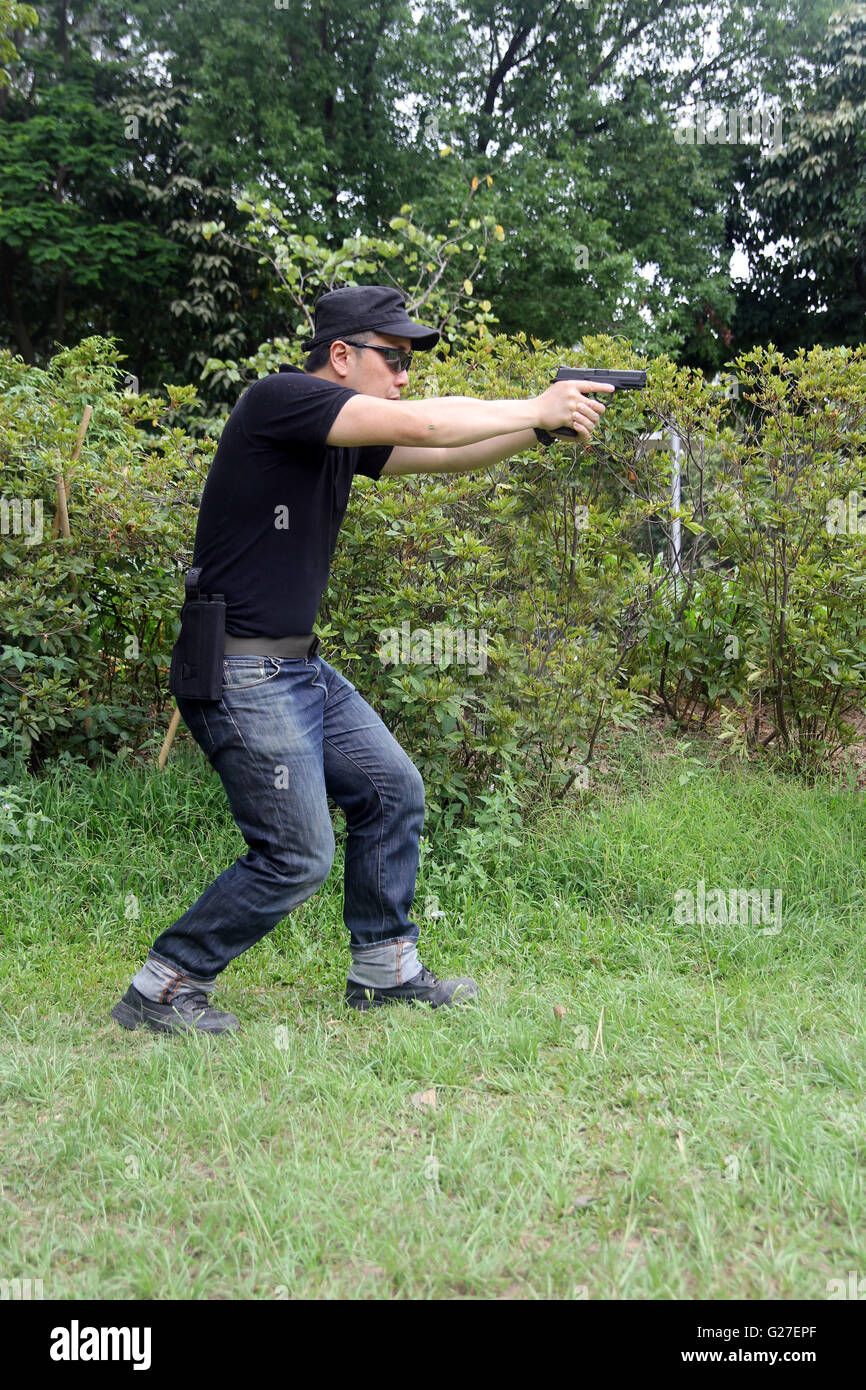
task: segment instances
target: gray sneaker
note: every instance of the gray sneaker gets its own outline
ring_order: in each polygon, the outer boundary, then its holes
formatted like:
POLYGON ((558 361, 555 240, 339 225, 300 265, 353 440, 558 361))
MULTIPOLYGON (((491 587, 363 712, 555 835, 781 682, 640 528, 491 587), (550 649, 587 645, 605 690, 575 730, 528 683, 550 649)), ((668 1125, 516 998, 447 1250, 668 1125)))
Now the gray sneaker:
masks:
POLYGON ((205 990, 197 990, 182 994, 170 1004, 159 1004, 140 994, 134 986, 130 985, 124 996, 111 1010, 111 1016, 123 1029, 132 1030, 144 1026, 156 1032, 182 1033, 191 1030, 209 1033, 218 1033, 239 1028, 239 1020, 232 1014, 211 1008, 205 990))
POLYGON ((478 985, 473 979, 466 977, 441 981, 422 965, 419 975, 406 984, 387 988, 382 988, 364 985, 348 979, 345 998, 348 1006, 360 1010, 364 1010, 392 1003, 416 1001, 429 1004, 432 1008, 466 1002, 477 995, 479 991, 478 985))

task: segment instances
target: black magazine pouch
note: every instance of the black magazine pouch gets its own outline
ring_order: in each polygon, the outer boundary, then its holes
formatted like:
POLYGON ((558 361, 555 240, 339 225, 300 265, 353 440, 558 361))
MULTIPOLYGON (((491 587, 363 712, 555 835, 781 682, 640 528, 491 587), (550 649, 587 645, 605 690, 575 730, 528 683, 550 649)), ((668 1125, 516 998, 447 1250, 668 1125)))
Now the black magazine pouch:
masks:
POLYGON ((217 701, 221 698, 225 632, 226 605, 222 593, 209 596, 199 594, 200 567, 188 571, 185 582, 186 597, 181 612, 181 630, 173 650, 169 678, 169 689, 174 696, 190 700, 217 701))

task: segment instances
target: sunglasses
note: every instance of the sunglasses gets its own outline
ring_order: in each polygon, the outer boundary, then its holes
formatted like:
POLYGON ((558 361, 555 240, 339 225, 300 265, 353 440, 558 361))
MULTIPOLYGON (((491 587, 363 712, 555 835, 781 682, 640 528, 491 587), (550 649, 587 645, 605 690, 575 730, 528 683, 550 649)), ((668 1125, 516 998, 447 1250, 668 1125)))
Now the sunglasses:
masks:
POLYGON ((413 352, 391 346, 382 346, 370 344, 356 343, 351 340, 342 340, 349 345, 359 348, 367 348, 379 352, 384 358, 386 362, 392 369, 396 373, 404 370, 408 372, 413 358, 413 352))

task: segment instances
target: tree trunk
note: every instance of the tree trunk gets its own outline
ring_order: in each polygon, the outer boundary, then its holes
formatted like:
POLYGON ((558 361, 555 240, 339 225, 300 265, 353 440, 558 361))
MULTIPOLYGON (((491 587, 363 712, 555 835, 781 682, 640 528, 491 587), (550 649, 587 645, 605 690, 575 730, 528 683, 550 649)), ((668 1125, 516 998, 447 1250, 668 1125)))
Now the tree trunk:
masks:
POLYGON ((68 71, 70 57, 69 50, 66 0, 61 0, 58 16, 58 46, 62 59, 64 75, 68 71))
POLYGON ((61 343, 65 318, 65 300, 68 277, 67 269, 63 267, 58 281, 55 299, 54 328, 54 338, 57 345, 61 343))
POLYGON ((12 325, 16 341, 20 354, 29 365, 35 363, 35 354, 32 341, 13 287, 13 274, 15 258, 5 246, 0 252, 0 267, 7 315, 12 325))

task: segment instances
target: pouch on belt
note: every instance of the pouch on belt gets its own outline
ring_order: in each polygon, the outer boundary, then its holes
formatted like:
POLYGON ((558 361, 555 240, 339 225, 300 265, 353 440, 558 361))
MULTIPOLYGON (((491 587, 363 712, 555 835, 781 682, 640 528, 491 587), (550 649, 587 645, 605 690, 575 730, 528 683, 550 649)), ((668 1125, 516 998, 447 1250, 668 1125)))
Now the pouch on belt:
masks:
POLYGON ((221 696, 225 634, 226 606, 223 594, 205 595, 199 593, 201 569, 197 566, 188 572, 185 582, 185 600, 181 612, 181 630, 173 649, 169 678, 169 689, 174 696, 190 700, 217 701, 221 696))

